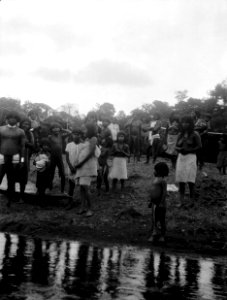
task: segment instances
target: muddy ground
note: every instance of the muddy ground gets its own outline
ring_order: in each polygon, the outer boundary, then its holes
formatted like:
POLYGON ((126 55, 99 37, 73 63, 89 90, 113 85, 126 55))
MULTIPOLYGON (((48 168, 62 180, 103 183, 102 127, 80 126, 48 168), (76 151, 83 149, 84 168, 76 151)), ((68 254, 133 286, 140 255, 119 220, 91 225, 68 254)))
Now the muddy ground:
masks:
MULTIPOLYGON (((151 245, 148 241, 151 228, 151 211, 148 207, 149 187, 153 179, 153 166, 144 164, 144 158, 139 163, 128 163, 129 175, 123 199, 121 199, 119 192, 107 194, 103 191, 98 197, 94 184, 91 189, 91 193, 94 215, 89 218, 78 214, 80 203, 78 187, 75 192, 73 208, 69 209, 68 204, 70 200, 65 197, 49 197, 43 201, 42 205, 38 204, 35 196, 27 196, 23 205, 15 202, 8 209, 6 205, 6 197, 3 193, 0 197, 0 232, 12 232, 35 237, 63 239, 85 240, 91 242, 122 243, 143 246, 151 245)), ((223 255, 227 254, 227 176, 220 176, 214 164, 206 164, 203 170, 207 175, 202 172, 198 172, 198 178, 196 188, 197 199, 193 204, 187 198, 183 207, 178 208, 178 192, 169 192, 167 202, 167 235, 165 244, 156 243, 151 246, 172 249, 178 251, 195 252, 203 254, 223 255)), ((172 169, 167 183, 174 183, 174 175, 172 169)), ((54 191, 59 192, 59 180, 56 176, 54 191)))

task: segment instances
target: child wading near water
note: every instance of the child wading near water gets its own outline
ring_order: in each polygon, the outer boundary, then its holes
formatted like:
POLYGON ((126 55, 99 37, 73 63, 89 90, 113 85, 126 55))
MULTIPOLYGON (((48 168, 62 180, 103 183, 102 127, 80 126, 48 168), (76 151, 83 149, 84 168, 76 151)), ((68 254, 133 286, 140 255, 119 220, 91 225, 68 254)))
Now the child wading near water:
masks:
POLYGON ((217 159, 217 167, 220 173, 221 174, 226 175, 227 157, 227 136, 224 136, 220 138, 219 143, 219 151, 217 159))
POLYGON ((165 179, 165 177, 167 177, 169 173, 169 169, 166 163, 162 162, 158 163, 154 166, 154 174, 155 178, 151 189, 150 200, 149 207, 152 208, 152 234, 150 238, 149 239, 150 242, 152 242, 159 237, 159 241, 164 243, 165 239, 166 227, 166 203, 167 187, 167 183, 165 179), (161 235, 159 235, 159 224, 160 222, 161 235))
POLYGON ((89 217, 93 215, 93 211, 91 209, 91 204, 89 190, 92 182, 97 176, 98 160, 97 160, 100 154, 100 150, 97 146, 97 137, 96 139, 97 131, 97 126, 89 122, 86 126, 85 133, 86 139, 84 143, 79 144, 78 155, 78 163, 75 167, 76 171, 76 178, 78 178, 80 187, 81 204, 81 208, 79 214, 87 213, 84 216, 89 217))
MULTIPOLYGON (((109 178, 113 180, 113 191, 114 189, 115 191, 118 180, 120 180, 121 186, 121 191, 125 190, 124 189, 124 184, 126 179, 128 178, 127 173, 127 158, 129 158, 130 154, 129 147, 127 143, 126 145, 125 138, 125 133, 121 131, 117 134, 117 142, 113 144, 112 150, 111 153, 113 157, 113 162, 109 177, 109 178)), ((120 197, 124 197, 123 195, 120 197)))

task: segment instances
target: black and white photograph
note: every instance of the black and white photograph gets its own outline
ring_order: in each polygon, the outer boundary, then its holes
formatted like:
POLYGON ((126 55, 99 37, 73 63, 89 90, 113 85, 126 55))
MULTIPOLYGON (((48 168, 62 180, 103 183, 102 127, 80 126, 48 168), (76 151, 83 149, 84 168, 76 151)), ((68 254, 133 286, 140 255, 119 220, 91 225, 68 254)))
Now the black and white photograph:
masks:
POLYGON ((227 300, 227 0, 0 0, 0 300, 227 300))

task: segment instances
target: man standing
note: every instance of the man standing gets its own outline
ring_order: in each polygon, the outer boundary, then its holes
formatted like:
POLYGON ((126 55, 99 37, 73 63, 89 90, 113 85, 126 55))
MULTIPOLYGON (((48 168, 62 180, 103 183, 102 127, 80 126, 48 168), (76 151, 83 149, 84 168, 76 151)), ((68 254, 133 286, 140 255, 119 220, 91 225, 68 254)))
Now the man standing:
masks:
POLYGON ((7 114, 6 121, 6 125, 0 127, 0 184, 5 174, 7 175, 8 189, 8 205, 9 207, 15 192, 15 184, 16 178, 15 174, 19 164, 24 164, 25 139, 25 135, 24 130, 20 129, 17 124, 20 120, 19 115, 15 112, 12 111, 7 114))

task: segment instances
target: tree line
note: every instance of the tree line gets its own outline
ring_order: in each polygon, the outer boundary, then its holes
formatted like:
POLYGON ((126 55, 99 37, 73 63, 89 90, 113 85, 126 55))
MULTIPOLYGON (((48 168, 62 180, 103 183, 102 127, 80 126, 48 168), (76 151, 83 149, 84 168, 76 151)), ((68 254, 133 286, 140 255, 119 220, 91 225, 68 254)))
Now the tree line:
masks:
MULTIPOLYGON (((149 116, 155 113, 159 113, 164 123, 167 121, 171 113, 175 111, 179 116, 191 114, 193 112, 198 111, 205 114, 209 114, 211 118, 211 127, 213 132, 227 132, 227 81, 224 81, 216 85, 214 89, 208 92, 208 97, 201 99, 195 98, 188 96, 187 90, 179 91, 176 92, 175 97, 177 101, 176 104, 172 105, 165 101, 155 100, 150 103, 146 103, 139 107, 131 111, 128 115, 122 110, 117 113, 113 104, 106 102, 102 104, 98 104, 91 110, 97 113, 98 119, 102 120, 104 117, 116 122, 117 122, 122 129, 129 120, 134 118, 143 119, 149 118, 149 116)), ((11 110, 15 110, 20 113, 21 117, 26 116, 30 110, 35 111, 41 120, 58 121, 65 127, 78 125, 79 126, 83 123, 85 116, 81 115, 76 109, 74 103, 68 103, 62 106, 60 109, 56 110, 44 103, 34 103, 27 101, 22 105, 20 100, 6 97, 0 97, 0 121, 3 125, 7 112, 11 110)))

